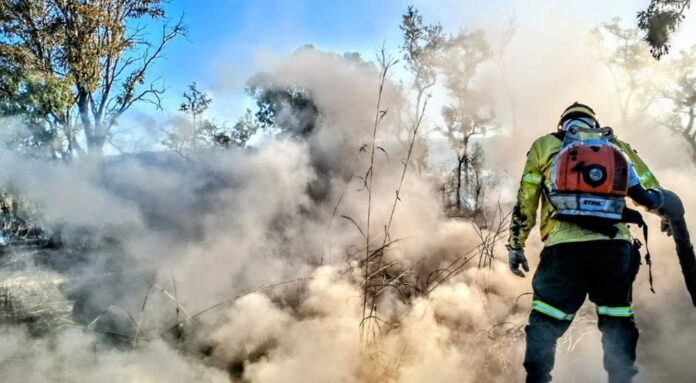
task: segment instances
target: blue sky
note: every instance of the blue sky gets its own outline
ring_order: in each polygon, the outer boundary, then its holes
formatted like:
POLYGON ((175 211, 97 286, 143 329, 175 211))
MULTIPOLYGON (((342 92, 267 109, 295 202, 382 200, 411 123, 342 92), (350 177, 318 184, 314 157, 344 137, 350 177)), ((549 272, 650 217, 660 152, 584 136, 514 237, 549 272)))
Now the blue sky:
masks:
POLYGON ((369 55, 384 41, 388 47, 395 49, 400 43, 399 26, 402 14, 409 4, 415 3, 429 22, 441 22, 450 32, 460 27, 476 27, 482 24, 492 24, 515 12, 522 17, 552 7, 573 15, 581 23, 592 24, 591 20, 596 19, 595 23, 605 20, 612 14, 631 18, 646 0, 598 1, 566 1, 504 0, 485 1, 459 0, 332 0, 173 0, 167 7, 171 17, 182 15, 189 28, 188 40, 176 40, 167 50, 167 58, 154 70, 176 88, 182 89, 188 78, 207 83, 215 82, 222 66, 232 66, 243 72, 254 68, 256 54, 262 51, 271 51, 277 54, 289 53, 303 44, 312 43, 322 49, 341 52, 356 51, 369 55))
MULTIPOLYGON (((339 1, 304 0, 210 0, 206 1, 174 0, 166 8, 173 19, 182 15, 188 28, 188 38, 175 41, 168 47, 165 57, 151 72, 151 78, 162 78, 169 89, 164 100, 166 109, 175 110, 188 83, 196 81, 215 98, 211 111, 226 120, 240 114, 248 102, 243 95, 244 81, 259 70, 258 57, 265 52, 282 55, 288 54, 304 44, 314 44, 320 49, 341 52, 359 52, 368 59, 372 59, 376 50, 383 44, 395 53, 401 41, 399 26, 402 14, 413 1, 397 0, 371 1, 367 0, 339 1)), ((510 8, 509 1, 486 2, 478 1, 460 1, 454 3, 471 5, 469 15, 488 13, 493 9, 503 7, 510 8)), ((417 4, 428 22, 444 21, 432 13, 440 13, 442 5, 453 1, 448 0, 437 2, 427 1, 417 4)), ((150 32, 155 36, 160 30, 154 29, 150 32)), ((450 24, 459 25, 459 21, 450 24)))
POLYGON ((267 1, 235 0, 214 0, 210 1, 177 1, 170 4, 169 11, 172 16, 183 14, 185 22, 189 28, 188 40, 181 39, 175 42, 168 48, 166 56, 153 71, 153 77, 161 77, 165 79, 171 91, 168 98, 177 97, 191 80, 198 81, 203 87, 215 90, 222 76, 230 83, 225 87, 242 89, 244 80, 259 69, 256 63, 257 55, 265 51, 277 54, 288 54, 298 47, 308 43, 314 44, 323 49, 341 52, 354 51, 372 53, 383 40, 390 39, 390 44, 398 45, 400 16, 407 2, 392 0, 375 7, 375 1, 337 1, 333 2, 316 0, 298 1, 279 0, 267 1))
MULTIPOLYGON (((172 0, 166 7, 169 15, 174 21, 183 15, 183 19, 188 28, 188 36, 174 41, 167 47, 164 56, 150 69, 149 78, 165 83, 167 90, 162 99, 164 111, 157 111, 149 105, 138 105, 124 116, 122 133, 127 133, 132 125, 142 125, 145 120, 156 126, 162 117, 176 112, 188 84, 195 80, 214 100, 207 115, 218 122, 234 123, 254 103, 243 92, 246 79, 264 69, 259 60, 264 54, 287 55, 305 44, 312 44, 323 50, 341 52, 359 52, 368 60, 374 59, 376 51, 383 43, 392 54, 396 54, 401 40, 399 26, 402 14, 413 1, 405 0, 334 0, 172 0)), ((428 23, 441 22, 455 31, 463 22, 455 12, 448 13, 449 8, 456 8, 470 15, 489 13, 496 7, 510 7, 509 0, 486 2, 471 0, 445 0, 439 1, 415 0, 416 5, 428 23)), ((149 37, 156 40, 161 31, 160 26, 153 23, 148 29, 149 37)), ((138 142, 143 138, 136 134, 133 139, 138 142)))

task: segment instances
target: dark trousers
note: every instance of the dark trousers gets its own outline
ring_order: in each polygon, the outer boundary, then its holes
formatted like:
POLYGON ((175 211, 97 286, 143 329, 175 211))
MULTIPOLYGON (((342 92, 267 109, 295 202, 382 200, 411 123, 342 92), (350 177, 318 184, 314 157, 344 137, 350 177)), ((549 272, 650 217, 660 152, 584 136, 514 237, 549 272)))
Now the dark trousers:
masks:
POLYGON ((561 244, 547 247, 542 251, 540 263, 533 278, 534 302, 526 330, 527 344, 524 363, 528 383, 543 383, 550 382, 555 357, 556 343, 570 325, 574 315, 587 297, 597 305, 598 326, 602 334, 602 342, 604 353, 604 366, 609 376, 609 383, 629 383, 638 372, 635 363, 638 331, 635 325, 631 304, 632 286, 640 264, 640 256, 629 241, 618 240, 602 240, 561 244))

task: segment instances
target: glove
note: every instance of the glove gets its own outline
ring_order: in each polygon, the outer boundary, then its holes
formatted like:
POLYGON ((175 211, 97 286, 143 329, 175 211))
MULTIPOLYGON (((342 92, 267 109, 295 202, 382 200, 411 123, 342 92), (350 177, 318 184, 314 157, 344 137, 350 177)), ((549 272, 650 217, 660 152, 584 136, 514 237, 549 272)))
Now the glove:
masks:
POLYGON ((667 236, 672 236, 672 231, 671 226, 669 221, 666 217, 662 217, 660 224, 660 228, 661 232, 666 233, 667 236))
POLYGON ((524 270, 524 271, 529 272, 529 268, 527 260, 524 254, 524 250, 520 249, 508 248, 509 252, 509 265, 511 272, 520 277, 525 277, 525 275, 519 268, 520 264, 524 270))

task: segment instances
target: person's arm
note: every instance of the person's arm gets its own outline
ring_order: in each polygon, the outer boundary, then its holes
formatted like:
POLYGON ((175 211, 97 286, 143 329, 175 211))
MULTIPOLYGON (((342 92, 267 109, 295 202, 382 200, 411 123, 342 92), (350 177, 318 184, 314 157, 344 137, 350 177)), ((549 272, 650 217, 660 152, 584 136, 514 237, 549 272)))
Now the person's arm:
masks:
POLYGON ((656 177, 634 150, 625 142, 617 140, 616 144, 623 152, 629 161, 628 188, 628 196, 638 204, 650 210, 658 208, 663 201, 663 195, 660 189, 660 185, 656 177))
POLYGON ((520 277, 525 277, 525 275, 520 269, 521 266, 524 271, 529 272, 529 266, 526 258, 524 254, 524 247, 526 240, 535 224, 536 220, 536 212, 543 184, 543 176, 539 168, 539 154, 535 142, 528 153, 518 191, 516 204, 513 210, 511 219, 509 241, 507 247, 509 251, 508 258, 509 265, 511 272, 520 277))
POLYGON ((629 160, 633 165, 635 171, 639 181, 642 186, 647 189, 655 189, 660 188, 659 182, 655 176, 638 154, 631 146, 624 142, 616 139, 616 145, 625 153, 629 160))
POLYGON ((662 206, 662 204, 664 201, 664 195, 660 189, 646 189, 639 183, 628 189, 628 196, 634 201, 638 204, 650 210, 655 210, 662 206))
POLYGON ((527 155, 527 158, 522 175, 520 185, 517 194, 517 201, 512 213, 509 231, 509 236, 508 247, 512 249, 523 249, 526 241, 530 233, 536 222, 536 213, 543 185, 543 176, 539 168, 539 153, 534 143, 527 155))
POLYGON ((631 146, 617 139, 617 144, 626 155, 631 163, 631 173, 630 178, 637 177, 638 181, 629 182, 628 196, 638 204, 645 207, 652 212, 662 216, 660 227, 661 231, 666 233, 668 236, 671 235, 671 228, 668 219, 661 214, 657 209, 665 202, 665 196, 662 188, 659 182, 653 173, 639 156, 637 152, 630 147, 631 146))

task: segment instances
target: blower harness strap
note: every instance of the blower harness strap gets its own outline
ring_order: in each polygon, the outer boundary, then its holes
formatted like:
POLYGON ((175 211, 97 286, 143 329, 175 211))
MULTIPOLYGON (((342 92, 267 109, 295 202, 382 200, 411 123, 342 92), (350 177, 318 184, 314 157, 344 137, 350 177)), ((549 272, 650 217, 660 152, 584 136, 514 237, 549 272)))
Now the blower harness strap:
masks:
MULTIPOLYGON (((652 270, 652 260, 648 245, 648 235, 649 229, 642 216, 638 211, 629 208, 625 208, 624 211, 622 221, 628 223, 633 223, 637 225, 642 228, 643 236, 645 243, 646 253, 644 258, 648 268, 650 289, 653 294, 655 293, 653 277, 652 270)), ((634 245, 637 251, 641 248, 641 244, 639 240, 634 240, 634 245)))

